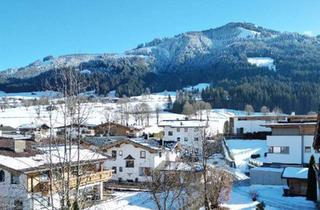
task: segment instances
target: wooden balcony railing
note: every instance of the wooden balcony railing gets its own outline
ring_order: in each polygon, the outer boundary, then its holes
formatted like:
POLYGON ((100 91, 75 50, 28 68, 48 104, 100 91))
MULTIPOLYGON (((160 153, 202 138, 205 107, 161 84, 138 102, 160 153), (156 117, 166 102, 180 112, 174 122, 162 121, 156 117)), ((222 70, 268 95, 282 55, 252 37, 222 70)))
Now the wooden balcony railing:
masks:
MULTIPOLYGON (((112 175, 112 170, 105 170, 107 171, 94 172, 91 174, 82 175, 80 178, 80 182, 79 186, 81 187, 86 185, 97 184, 100 182, 105 182, 111 179, 112 175)), ((29 186, 29 192, 33 192, 37 193, 38 192, 42 192, 43 195, 46 196, 49 194, 50 188, 50 181, 48 180, 49 181, 45 181, 37 182, 33 187, 29 186)), ((54 193, 62 189, 62 181, 60 180, 54 180, 52 186, 52 192, 54 193)), ((77 177, 73 176, 69 180, 69 185, 70 189, 73 189, 77 187, 77 177)))

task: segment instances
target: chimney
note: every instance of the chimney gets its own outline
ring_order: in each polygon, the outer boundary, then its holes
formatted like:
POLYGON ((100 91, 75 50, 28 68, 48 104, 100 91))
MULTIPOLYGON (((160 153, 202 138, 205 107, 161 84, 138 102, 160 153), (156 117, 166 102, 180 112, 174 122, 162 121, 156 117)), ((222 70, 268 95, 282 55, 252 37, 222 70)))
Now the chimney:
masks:
POLYGON ((25 151, 26 147, 26 141, 24 140, 19 140, 15 139, 17 140, 12 140, 14 141, 13 146, 13 148, 14 152, 19 153, 21 153, 25 151))

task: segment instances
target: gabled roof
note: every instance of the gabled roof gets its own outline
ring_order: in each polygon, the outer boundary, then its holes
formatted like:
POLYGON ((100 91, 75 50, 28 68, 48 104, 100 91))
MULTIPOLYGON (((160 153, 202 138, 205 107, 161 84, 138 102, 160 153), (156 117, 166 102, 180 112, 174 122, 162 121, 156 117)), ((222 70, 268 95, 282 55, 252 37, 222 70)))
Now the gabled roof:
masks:
POLYGON ((188 127, 192 128, 194 127, 203 128, 207 127, 208 122, 204 120, 164 120, 159 123, 159 127, 167 127, 165 126, 171 127, 175 127, 180 128, 178 127, 184 128, 188 128, 188 127))
MULTIPOLYGON (((51 155, 52 153, 51 160, 53 161, 50 161, 49 151, 49 147, 38 147, 39 153, 31 156, 17 157, 13 157, 2 155, 0 155, 0 165, 15 171, 26 172, 44 170, 48 169, 50 164, 57 165, 55 164, 60 164, 63 162, 64 152, 64 146, 58 146, 51 149, 51 155)), ((94 162, 103 161, 109 158, 108 157, 99 153, 92 151, 92 150, 80 148, 80 163, 94 162)), ((67 160, 65 161, 70 161, 73 165, 77 163, 77 146, 71 146, 70 155, 71 153, 71 159, 69 160, 69 149, 66 156, 67 160)))
POLYGON ((170 150, 174 149, 176 146, 176 144, 168 144, 160 145, 160 141, 153 139, 135 138, 131 138, 120 136, 122 137, 96 137, 86 138, 84 141, 85 143, 90 145, 90 144, 100 148, 101 149, 108 149, 114 147, 119 146, 122 144, 130 144, 136 147, 139 147, 149 151, 149 152, 154 153, 165 149, 170 150))
POLYGON ((15 129, 14 128, 10 126, 6 126, 1 124, 0 127, 0 131, 8 132, 12 132, 17 130, 15 129))
POLYGON ((96 126, 96 128, 106 127, 110 126, 111 127, 118 127, 126 129, 132 131, 138 131, 143 130, 136 127, 128 126, 126 126, 118 123, 112 122, 108 123, 108 122, 104 123, 103 123, 96 126))
POLYGON ((123 159, 127 160, 136 160, 130 155, 129 155, 125 158, 123 159))

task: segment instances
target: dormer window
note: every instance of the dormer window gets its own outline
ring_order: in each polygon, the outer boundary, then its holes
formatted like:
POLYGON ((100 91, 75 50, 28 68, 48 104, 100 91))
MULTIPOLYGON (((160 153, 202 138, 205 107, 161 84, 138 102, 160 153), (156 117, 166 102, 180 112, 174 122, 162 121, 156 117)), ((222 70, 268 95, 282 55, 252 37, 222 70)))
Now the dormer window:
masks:
POLYGON ((134 161, 135 159, 130 155, 129 155, 125 158, 124 158, 126 161, 126 168, 134 168, 134 161))

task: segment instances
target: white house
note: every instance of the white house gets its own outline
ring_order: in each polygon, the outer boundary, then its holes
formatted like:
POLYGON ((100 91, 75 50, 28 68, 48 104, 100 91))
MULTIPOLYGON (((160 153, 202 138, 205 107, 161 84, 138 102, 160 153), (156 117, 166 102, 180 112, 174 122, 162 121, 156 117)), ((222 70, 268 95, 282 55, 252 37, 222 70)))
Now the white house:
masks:
POLYGON ((313 140, 316 126, 316 122, 281 122, 277 123, 273 123, 265 125, 267 127, 272 129, 272 135, 267 136, 267 140, 268 152, 266 160, 268 164, 295 164, 299 165, 308 164, 310 159, 311 155, 314 155, 316 160, 318 160, 320 156, 320 153, 313 149, 313 140))
POLYGON ((230 134, 235 135, 240 135, 248 133, 267 132, 271 132, 271 128, 263 126, 266 124, 279 121, 280 120, 285 120, 288 118, 284 115, 247 115, 245 116, 234 116, 230 117, 230 134))
POLYGON ((208 122, 206 121, 194 120, 167 120, 165 121, 161 121, 159 124, 160 127, 163 127, 164 134, 163 137, 163 141, 166 142, 179 142, 181 146, 185 151, 198 153, 200 150, 202 146, 202 140, 204 137, 204 129, 208 128, 208 122))
POLYGON ((117 139, 110 140, 106 140, 103 147, 101 144, 101 142, 96 144, 107 156, 111 156, 113 158, 105 162, 105 168, 112 169, 113 171, 112 179, 117 181, 136 182, 141 182, 148 181, 148 178, 150 178, 151 172, 154 169, 167 161, 176 161, 178 153, 175 148, 176 148, 176 144, 165 144, 161 145, 161 142, 153 139, 133 138, 135 139, 122 137, 117 139))
MULTIPOLYGON (((22 210, 51 208, 51 205, 58 209, 60 205, 60 198, 58 192, 61 187, 61 177, 53 175, 59 172, 50 173, 50 168, 54 167, 59 171, 60 166, 64 152, 64 147, 56 147, 52 149, 52 157, 50 162, 48 147, 38 148, 38 151, 28 152, 20 148, 24 145, 18 144, 12 144, 20 147, 17 149, 12 147, 12 151, 8 150, 0 150, 0 209, 24 209, 22 210), (50 188, 50 178, 51 175, 53 181, 50 188), (50 191, 53 193, 53 200, 51 200, 50 191)), ((103 155, 87 149, 80 149, 80 161, 84 170, 80 177, 80 191, 84 193, 87 192, 99 192, 97 197, 102 198, 103 194, 103 182, 107 181, 111 178, 112 170, 103 170, 103 163, 106 161, 107 157, 103 155)), ((71 158, 70 162, 73 170, 77 165, 77 148, 72 145, 71 152, 71 158)), ((69 178, 70 188, 74 189, 78 178, 72 175, 69 178)), ((66 156, 68 158, 69 151, 66 156)))

